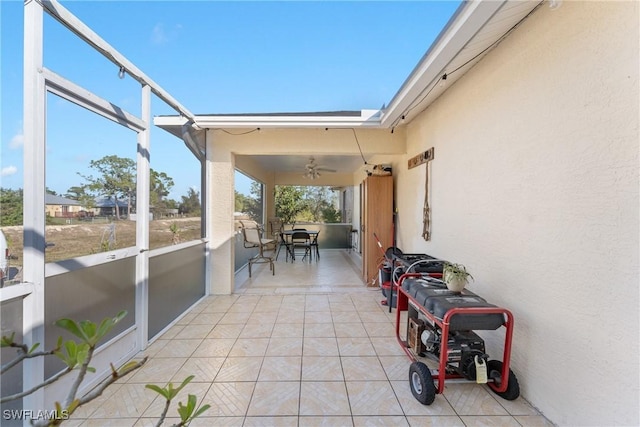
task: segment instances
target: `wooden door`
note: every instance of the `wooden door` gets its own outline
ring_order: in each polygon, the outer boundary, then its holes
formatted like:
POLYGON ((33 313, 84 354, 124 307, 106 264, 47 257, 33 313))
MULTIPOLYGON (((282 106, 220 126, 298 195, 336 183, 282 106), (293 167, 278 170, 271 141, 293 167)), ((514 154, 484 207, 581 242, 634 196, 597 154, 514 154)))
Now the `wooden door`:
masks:
POLYGON ((384 260, 384 251, 393 244, 393 176, 370 176, 364 181, 363 194, 363 215, 362 236, 363 258, 363 279, 367 285, 377 284, 378 270, 384 260))

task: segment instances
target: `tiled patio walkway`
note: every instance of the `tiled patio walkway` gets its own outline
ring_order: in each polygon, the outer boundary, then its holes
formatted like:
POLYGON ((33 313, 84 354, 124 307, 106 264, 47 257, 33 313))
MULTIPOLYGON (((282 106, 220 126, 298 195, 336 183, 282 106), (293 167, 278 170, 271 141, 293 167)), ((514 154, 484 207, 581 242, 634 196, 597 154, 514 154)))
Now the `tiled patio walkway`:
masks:
POLYGON ((144 387, 148 383, 163 385, 168 381, 179 382, 189 375, 195 375, 195 380, 186 387, 168 413, 175 417, 178 400, 184 402, 188 392, 212 407, 190 425, 195 426, 541 426, 552 425, 523 399, 510 402, 493 395, 486 387, 473 384, 447 384, 444 395, 438 395, 431 406, 422 406, 411 395, 408 380, 409 360, 397 344, 393 326, 393 315, 380 305, 381 293, 361 285, 356 266, 342 250, 323 251, 319 262, 286 264, 281 257, 273 277, 266 266, 256 268, 252 280, 239 275, 236 282, 238 290, 234 295, 207 297, 150 346, 146 352, 150 359, 145 366, 121 383, 108 388, 105 395, 81 409, 69 425, 96 426, 154 426, 164 404, 157 395, 144 387))

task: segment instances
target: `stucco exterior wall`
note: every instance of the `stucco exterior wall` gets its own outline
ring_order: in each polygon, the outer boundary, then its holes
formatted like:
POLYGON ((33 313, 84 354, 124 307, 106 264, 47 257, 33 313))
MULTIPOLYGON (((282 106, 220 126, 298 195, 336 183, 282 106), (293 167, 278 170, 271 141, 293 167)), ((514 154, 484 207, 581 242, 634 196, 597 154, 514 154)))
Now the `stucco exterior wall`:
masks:
MULTIPOLYGON (((466 265, 476 279, 470 288, 491 302, 511 309, 516 317, 512 367, 519 379, 523 396, 556 424, 574 426, 639 425, 639 280, 638 55, 638 2, 573 2, 565 1, 557 11, 543 6, 407 127, 407 156, 394 163, 398 216, 398 245, 404 252, 423 252, 466 265), (406 159, 432 146, 436 147, 431 176, 432 242, 421 239, 425 166, 408 170, 406 159)), ((500 358, 502 339, 486 332, 491 357, 500 358)))

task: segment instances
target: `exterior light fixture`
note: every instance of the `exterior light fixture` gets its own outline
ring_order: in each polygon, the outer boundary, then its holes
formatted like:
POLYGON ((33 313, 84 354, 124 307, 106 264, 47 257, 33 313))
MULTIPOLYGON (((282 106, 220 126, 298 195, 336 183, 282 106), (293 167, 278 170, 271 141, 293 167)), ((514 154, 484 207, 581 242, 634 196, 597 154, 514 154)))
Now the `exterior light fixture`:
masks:
POLYGON ((125 75, 125 69, 122 65, 119 70, 118 75, 119 79, 124 79, 125 75))

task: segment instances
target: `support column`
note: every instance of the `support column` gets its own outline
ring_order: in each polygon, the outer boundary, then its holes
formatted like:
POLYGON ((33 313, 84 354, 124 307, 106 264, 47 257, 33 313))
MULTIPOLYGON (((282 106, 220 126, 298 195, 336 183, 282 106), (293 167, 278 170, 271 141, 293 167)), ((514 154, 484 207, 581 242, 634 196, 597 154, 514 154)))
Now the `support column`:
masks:
POLYGON ((211 273, 209 287, 211 294, 224 295, 233 293, 235 285, 234 270, 234 258, 235 244, 233 215, 235 206, 234 193, 234 160, 233 155, 228 149, 216 146, 213 140, 213 132, 207 131, 206 141, 207 145, 206 156, 206 172, 208 179, 208 183, 206 202, 206 217, 209 239, 208 243, 209 247, 211 273))
POLYGON ((138 134, 137 155, 137 186, 136 209, 136 244, 138 251, 136 262, 136 284, 135 321, 137 329, 136 339, 139 350, 144 350, 148 342, 148 335, 149 267, 149 246, 150 196, 150 135, 151 113, 151 88, 145 84, 142 88, 142 104, 141 108, 142 118, 147 124, 146 129, 138 134))
MULTIPOLYGON (((33 292, 23 300, 23 341, 29 347, 36 343, 40 343, 40 349, 50 348, 45 346, 44 314, 45 296, 44 284, 45 278, 45 157, 46 150, 45 133, 46 98, 45 81, 42 74, 43 60, 43 9, 36 1, 26 1, 24 11, 24 64, 23 77, 24 107, 23 111, 24 157, 24 199, 23 203, 24 217, 23 281, 33 284, 33 292)), ((29 389, 44 381, 44 357, 25 359, 23 363, 23 389, 29 389)), ((44 391, 41 389, 23 399, 24 409, 44 410, 44 391)))

